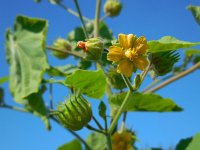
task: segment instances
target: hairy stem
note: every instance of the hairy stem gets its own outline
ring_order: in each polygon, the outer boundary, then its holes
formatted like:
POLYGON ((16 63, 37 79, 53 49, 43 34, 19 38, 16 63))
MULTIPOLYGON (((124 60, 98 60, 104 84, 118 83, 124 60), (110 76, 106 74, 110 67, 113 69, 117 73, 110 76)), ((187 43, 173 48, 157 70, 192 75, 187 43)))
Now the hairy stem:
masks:
POLYGON ((3 105, 0 105, 1 108, 4 108, 13 110, 23 112, 29 113, 29 111, 23 108, 13 106, 5 104, 1 104, 3 105))
MULTIPOLYGON (((80 18, 78 13, 64 5, 65 4, 60 3, 57 5, 64 9, 69 13, 79 18, 80 18)), ((91 21, 91 20, 83 16, 83 20, 88 22, 91 21)))
POLYGON ((95 128, 88 124, 88 125, 85 126, 87 129, 92 130, 96 132, 101 133, 105 135, 106 135, 106 133, 102 131, 95 128))
POLYGON ((174 76, 163 82, 157 86, 149 90, 145 91, 143 91, 143 93, 152 92, 154 92, 160 89, 173 82, 191 73, 200 67, 200 62, 199 62, 190 68, 182 72, 177 75, 174 76))
POLYGON ((104 130, 100 123, 98 121, 93 115, 92 117, 93 119, 99 128, 100 130, 104 130))
POLYGON ((99 35, 99 24, 100 12, 101 4, 101 0, 97 0, 96 5, 95 19, 94 24, 94 37, 98 37, 99 35))
POLYGON ((74 131, 64 127, 54 116, 50 116, 51 119, 61 126, 73 135, 81 142, 82 142, 86 149, 87 150, 92 150, 88 144, 86 143, 84 139, 83 140, 81 136, 80 136, 74 131))
POLYGON ((79 55, 81 54, 74 51, 65 50, 64 52, 62 49, 61 49, 49 46, 46 46, 47 49, 54 51, 62 52, 63 53, 67 53, 72 55, 76 57, 78 57, 82 59, 83 59, 83 56, 81 55, 79 55))
POLYGON ((51 83, 49 83, 49 99, 50 103, 50 107, 53 111, 53 84, 51 83))
POLYGON ((78 12, 79 17, 83 28, 84 33, 86 38, 88 39, 89 37, 88 33, 86 29, 85 22, 84 22, 82 14, 77 0, 74 0, 75 5, 78 12))

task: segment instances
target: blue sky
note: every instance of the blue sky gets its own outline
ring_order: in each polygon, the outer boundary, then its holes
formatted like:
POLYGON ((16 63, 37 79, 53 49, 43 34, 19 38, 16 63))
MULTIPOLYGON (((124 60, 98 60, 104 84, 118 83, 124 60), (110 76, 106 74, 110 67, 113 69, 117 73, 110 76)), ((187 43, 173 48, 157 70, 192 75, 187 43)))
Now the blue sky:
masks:
MULTIPOLYGON (((179 105, 184 108, 184 111, 179 113, 132 113, 128 114, 127 123, 127 127, 131 128, 135 130, 141 142, 137 145, 140 147, 155 147, 162 146, 166 148, 175 145, 181 139, 195 134, 200 131, 200 122, 199 118, 200 110, 200 102, 199 87, 200 81, 199 77, 200 71, 198 70, 192 74, 176 82, 157 92, 164 97, 173 99, 179 105)), ((186 8, 189 4, 196 5, 200 5, 199 0, 170 0, 166 1, 150 0, 122 0, 123 6, 123 10, 119 17, 113 18, 107 18, 106 22, 112 30, 116 38, 119 33, 132 33, 139 36, 144 35, 150 40, 158 39, 166 35, 170 35, 182 40, 194 42, 200 41, 200 28, 194 20, 192 15, 186 8)), ((53 129, 50 133, 45 128, 41 120, 31 115, 4 109, 0 109, 0 149, 5 150, 36 150, 54 150, 59 146, 75 138, 56 124, 52 122, 53 129)), ((48 3, 44 0, 41 4, 37 4, 32 0, 1 0, 0 5, 0 69, 0 77, 8 75, 8 66, 5 59, 4 43, 5 39, 4 36, 6 28, 12 27, 16 16, 22 14, 27 16, 43 18, 49 20, 49 26, 47 39, 47 43, 50 44, 58 37, 66 37, 68 33, 80 24, 79 20, 56 6, 48 3)), ((83 1, 79 0, 82 11, 84 15, 90 18, 94 17, 95 0, 91 0, 83 1)), ((62 87, 54 86, 54 98, 60 102, 67 94, 62 87)), ((73 62, 71 58, 62 62, 48 55, 50 64, 55 65, 64 65, 73 62)), ((10 104, 15 104, 8 90, 8 84, 3 84, 5 91, 5 99, 10 104)), ((68 7, 74 8, 73 0, 64 0, 68 7)), ((90 132, 85 129, 78 132, 85 138, 90 132)), ((95 113, 98 106, 98 101, 91 100, 95 113)), ((44 97, 48 99, 48 94, 44 97)))

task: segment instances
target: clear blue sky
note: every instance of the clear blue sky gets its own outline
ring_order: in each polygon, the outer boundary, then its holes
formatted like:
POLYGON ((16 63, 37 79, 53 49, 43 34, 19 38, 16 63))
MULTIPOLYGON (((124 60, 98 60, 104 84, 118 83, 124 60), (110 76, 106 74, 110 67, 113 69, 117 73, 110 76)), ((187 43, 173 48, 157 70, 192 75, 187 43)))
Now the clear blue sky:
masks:
MULTIPOLYGON (((200 70, 176 82, 157 92, 164 97, 172 98, 177 104, 184 108, 184 111, 179 113, 132 113, 128 114, 127 127, 132 128, 137 132, 138 137, 141 142, 137 145, 140 147, 155 147, 162 146, 166 148, 174 145, 182 138, 191 136, 200 131, 200 121, 199 117, 200 111, 200 97, 199 93, 200 77, 200 70)), ((139 36, 145 35, 148 40, 158 39, 163 36, 170 35, 182 40, 195 42, 200 41, 200 28, 194 20, 192 14, 185 9, 189 4, 200 5, 200 0, 169 0, 165 1, 151 0, 122 0, 124 7, 120 16, 112 19, 108 18, 106 22, 112 29, 115 36, 119 33, 133 33, 139 36)), ((56 124, 52 122, 53 129, 50 133, 45 128, 41 120, 36 117, 27 114, 4 109, 0 109, 0 150, 54 150, 59 146, 73 139, 73 136, 68 133, 56 124)), ((8 66, 5 59, 4 42, 5 40, 4 35, 7 27, 12 27, 16 16, 20 14, 26 15, 32 17, 37 17, 49 20, 49 25, 47 43, 50 44, 58 37, 66 37, 67 33, 76 27, 80 25, 79 20, 56 6, 47 3, 46 0, 40 4, 36 4, 33 0, 1 0, 0 5, 0 69, 0 77, 8 75, 8 66)), ((92 19, 94 15, 95 0, 79 0, 84 15, 92 19)), ((67 95, 66 90, 58 86, 54 90, 55 99, 61 101, 67 95)), ((54 65, 71 63, 72 59, 64 61, 59 61, 49 55, 50 64, 54 65)), ((12 99, 9 93, 7 84, 3 84, 6 93, 5 98, 9 104, 15 104, 12 99)), ((88 135, 89 131, 85 129, 79 132, 84 138, 88 135)), ((74 8, 72 0, 64 0, 69 7, 74 8)), ((98 105, 95 100, 91 100, 95 113, 98 105)), ((48 100, 48 94, 44 97, 48 100)))

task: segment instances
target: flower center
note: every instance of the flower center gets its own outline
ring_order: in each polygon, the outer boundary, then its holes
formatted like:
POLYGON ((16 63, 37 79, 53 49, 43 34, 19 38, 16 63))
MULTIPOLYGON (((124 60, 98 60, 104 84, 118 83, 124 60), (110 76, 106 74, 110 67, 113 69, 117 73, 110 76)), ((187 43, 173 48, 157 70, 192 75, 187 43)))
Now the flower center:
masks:
POLYGON ((129 49, 125 51, 125 56, 131 60, 132 60, 138 56, 137 52, 136 54, 134 47, 133 49, 129 49))

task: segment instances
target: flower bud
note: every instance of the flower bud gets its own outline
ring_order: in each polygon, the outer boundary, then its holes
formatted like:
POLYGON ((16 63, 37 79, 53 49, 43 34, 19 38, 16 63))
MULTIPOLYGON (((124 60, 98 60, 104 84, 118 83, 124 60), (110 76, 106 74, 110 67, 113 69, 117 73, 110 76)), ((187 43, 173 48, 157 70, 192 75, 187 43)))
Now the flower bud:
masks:
POLYGON ((72 95, 65 103, 58 106, 56 111, 55 114, 58 118, 61 123, 67 128, 73 130, 78 130, 82 129, 85 125, 87 125, 89 121, 90 121, 92 116, 92 112, 90 103, 88 103, 88 101, 81 96, 78 96, 72 95))
POLYGON ((77 43, 77 47, 83 49, 83 50, 86 54, 85 58, 89 60, 97 60, 101 58, 103 50, 104 50, 104 46, 102 40, 99 38, 91 38, 86 41, 87 42, 80 41, 77 43))
POLYGON ((52 54, 57 57, 61 59, 63 59, 67 58, 68 54, 66 51, 71 51, 72 49, 72 47, 68 41, 64 39, 60 38, 59 38, 54 42, 53 47, 54 47, 58 49, 63 51, 64 52, 58 51, 53 51, 52 54))
POLYGON ((113 17, 119 15, 120 11, 121 13, 122 5, 119 1, 115 0, 107 0, 104 6, 104 12, 110 16, 113 17))

